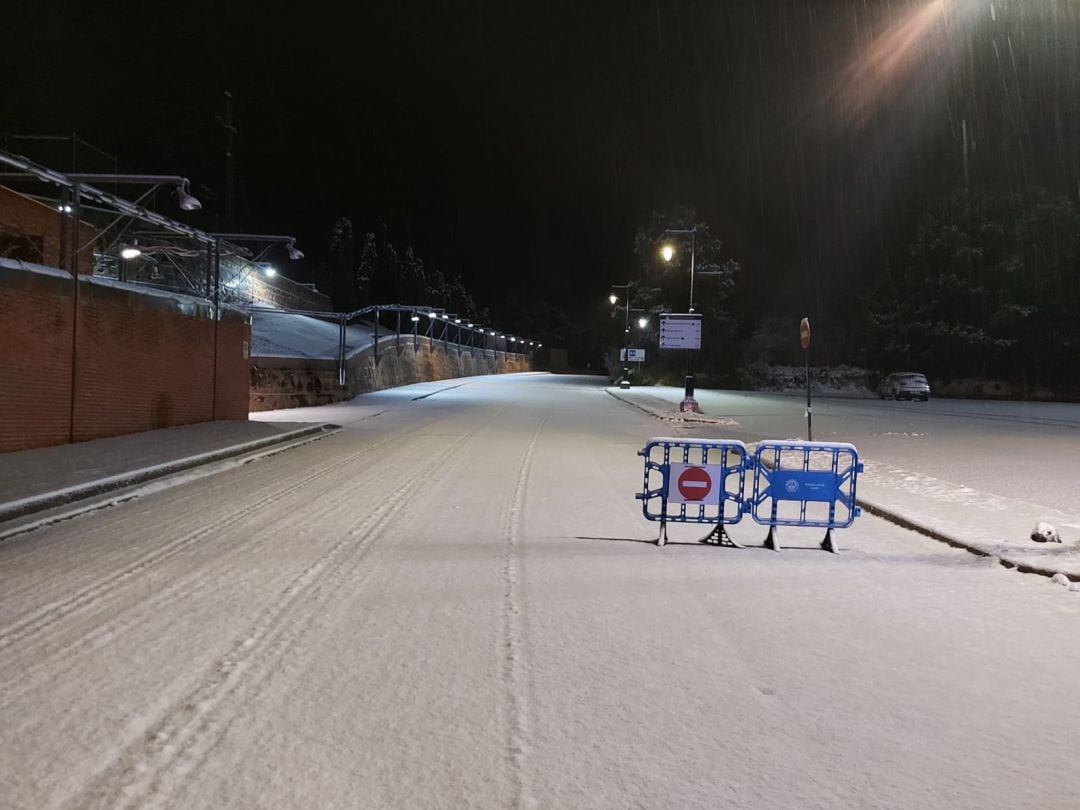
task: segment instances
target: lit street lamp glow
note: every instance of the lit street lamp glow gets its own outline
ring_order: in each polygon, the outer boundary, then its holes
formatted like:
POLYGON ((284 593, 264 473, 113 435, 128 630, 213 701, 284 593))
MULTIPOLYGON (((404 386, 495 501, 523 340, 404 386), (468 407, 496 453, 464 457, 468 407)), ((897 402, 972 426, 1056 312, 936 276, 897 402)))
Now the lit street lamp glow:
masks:
POLYGON ((661 247, 660 253, 665 262, 670 262, 675 254, 674 246, 668 243, 661 247))
POLYGON ((644 317, 640 317, 638 321, 639 327, 644 329, 648 326, 649 322, 648 318, 644 317))
POLYGON ((272 278, 276 276, 277 270, 272 266, 267 266, 264 270, 266 277, 272 278))
POLYGON ((610 294, 609 297, 609 302, 613 305, 617 303, 618 302, 618 298, 619 297, 614 294, 610 294))
POLYGON ((129 246, 122 249, 120 253, 121 257, 126 260, 131 260, 141 256, 141 250, 137 247, 129 246))

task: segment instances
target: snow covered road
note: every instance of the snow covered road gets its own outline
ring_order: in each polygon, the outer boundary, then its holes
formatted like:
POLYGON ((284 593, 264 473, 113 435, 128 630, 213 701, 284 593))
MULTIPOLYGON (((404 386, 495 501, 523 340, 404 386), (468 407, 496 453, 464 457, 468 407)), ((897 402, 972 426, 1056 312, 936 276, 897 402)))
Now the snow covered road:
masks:
MULTIPOLYGON (((637 451, 649 436, 673 431, 579 378, 513 375, 478 379, 414 400, 405 390, 371 395, 340 410, 345 431, 298 449, 0 543, 0 807, 539 807, 1073 807, 1080 782, 1075 766, 1078 595, 1038 577, 1013 573, 865 515, 838 537, 845 553, 722 549, 693 542, 700 531, 674 529, 671 544, 659 550, 632 494, 641 483, 637 451)), ((737 540, 760 543, 761 528, 744 522, 731 530, 737 540)))

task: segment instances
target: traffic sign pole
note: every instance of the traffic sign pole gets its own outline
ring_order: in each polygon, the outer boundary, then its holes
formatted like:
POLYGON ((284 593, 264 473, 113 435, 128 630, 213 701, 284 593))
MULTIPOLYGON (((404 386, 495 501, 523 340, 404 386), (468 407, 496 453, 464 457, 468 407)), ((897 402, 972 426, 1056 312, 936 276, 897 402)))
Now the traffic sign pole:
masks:
POLYGON ((804 351, 806 375, 807 397, 806 413, 807 421, 808 441, 813 441, 812 436, 812 421, 810 375, 809 354, 808 350, 810 343, 810 325, 808 317, 804 317, 800 323, 800 341, 804 351))

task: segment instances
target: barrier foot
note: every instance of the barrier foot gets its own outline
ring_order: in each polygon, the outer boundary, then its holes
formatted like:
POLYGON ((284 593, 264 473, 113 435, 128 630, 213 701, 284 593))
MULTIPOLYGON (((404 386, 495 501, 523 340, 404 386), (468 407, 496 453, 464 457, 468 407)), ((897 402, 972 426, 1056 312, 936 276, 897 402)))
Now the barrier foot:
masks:
POLYGON ((734 548, 746 548, 732 539, 722 524, 718 524, 711 532, 699 541, 702 543, 734 548))
POLYGON ((839 551, 833 539, 830 528, 826 532, 825 536, 820 545, 821 548, 832 553, 838 553, 839 551))
POLYGON ((660 528, 660 532, 656 542, 657 546, 661 547, 667 544, 668 539, 667 534, 666 523, 661 521, 660 528))
POLYGON ((775 527, 770 525, 768 534, 765 540, 764 547, 776 551, 781 551, 781 546, 776 538, 775 527))

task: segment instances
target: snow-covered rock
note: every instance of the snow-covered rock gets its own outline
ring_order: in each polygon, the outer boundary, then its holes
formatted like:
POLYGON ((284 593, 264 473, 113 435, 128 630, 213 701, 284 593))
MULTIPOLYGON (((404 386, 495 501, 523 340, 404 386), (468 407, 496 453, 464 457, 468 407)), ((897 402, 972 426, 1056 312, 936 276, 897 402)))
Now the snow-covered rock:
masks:
POLYGON ((1033 530, 1029 538, 1035 542, 1050 543, 1062 543, 1061 538, 1054 526, 1046 522, 1040 521, 1033 530))

